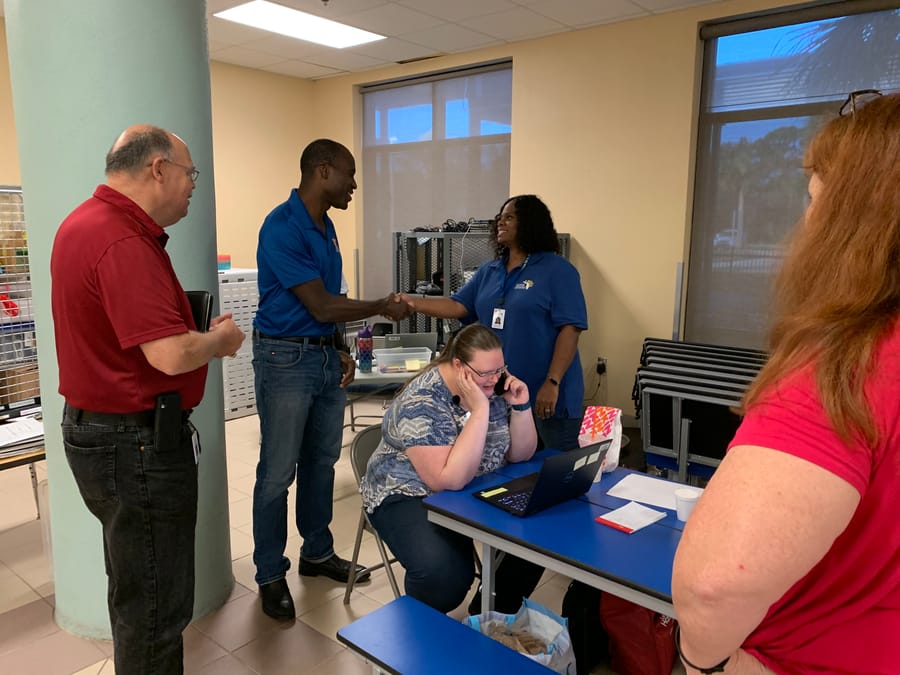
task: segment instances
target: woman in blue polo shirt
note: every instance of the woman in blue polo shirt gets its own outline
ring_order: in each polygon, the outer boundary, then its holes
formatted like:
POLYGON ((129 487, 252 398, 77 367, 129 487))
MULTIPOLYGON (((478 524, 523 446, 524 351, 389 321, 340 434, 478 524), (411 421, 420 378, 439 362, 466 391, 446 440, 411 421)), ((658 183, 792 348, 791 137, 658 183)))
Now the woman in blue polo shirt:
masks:
POLYGON ((500 338, 508 368, 526 383, 532 395, 537 429, 543 446, 564 449, 575 448, 583 414, 584 383, 578 348, 579 333, 587 328, 586 307, 578 270, 559 254, 558 236, 548 207, 535 195, 520 195, 507 199, 492 226, 491 233, 496 252, 496 259, 481 266, 473 277, 460 291, 449 298, 402 296, 415 310, 431 316, 476 321, 493 329, 500 338))

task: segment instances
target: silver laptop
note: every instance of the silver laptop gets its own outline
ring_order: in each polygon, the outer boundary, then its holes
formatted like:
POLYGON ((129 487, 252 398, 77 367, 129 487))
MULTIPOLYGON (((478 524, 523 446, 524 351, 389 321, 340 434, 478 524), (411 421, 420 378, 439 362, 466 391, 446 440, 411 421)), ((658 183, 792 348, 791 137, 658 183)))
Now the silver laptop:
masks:
POLYGON ((420 333, 399 333, 373 337, 373 349, 381 349, 401 347, 408 348, 418 348, 427 347, 434 353, 437 346, 437 332, 424 332, 420 333))

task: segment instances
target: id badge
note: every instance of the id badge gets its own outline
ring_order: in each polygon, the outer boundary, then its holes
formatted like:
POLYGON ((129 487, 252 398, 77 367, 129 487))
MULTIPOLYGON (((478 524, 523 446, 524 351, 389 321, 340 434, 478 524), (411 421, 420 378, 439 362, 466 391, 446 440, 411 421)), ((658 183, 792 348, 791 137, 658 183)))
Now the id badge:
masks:
POLYGON ((505 314, 506 310, 502 308, 496 308, 493 310, 493 314, 491 322, 491 327, 495 329, 503 329, 505 322, 505 314))
POLYGON ((191 423, 191 439, 193 451, 195 462, 195 464, 199 464, 201 449, 199 437, 199 434, 196 428, 191 423))

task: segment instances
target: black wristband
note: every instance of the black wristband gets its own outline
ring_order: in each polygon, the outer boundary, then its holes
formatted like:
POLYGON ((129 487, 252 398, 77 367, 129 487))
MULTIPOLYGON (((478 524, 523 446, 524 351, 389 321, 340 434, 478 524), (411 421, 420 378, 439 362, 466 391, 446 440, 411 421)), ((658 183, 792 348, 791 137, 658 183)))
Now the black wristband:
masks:
POLYGON ((510 404, 510 408, 516 411, 523 412, 531 409, 531 404, 530 402, 531 401, 519 404, 510 404))
POLYGON ((559 381, 553 378, 548 376, 546 379, 553 385, 555 386, 559 386, 559 381))
POLYGON ((680 625, 676 624, 675 633, 675 645, 678 656, 685 665, 705 675, 724 672, 726 664, 730 661, 730 656, 727 657, 722 661, 714 666, 707 668, 702 668, 690 662, 684 655, 681 648, 680 639, 680 625))

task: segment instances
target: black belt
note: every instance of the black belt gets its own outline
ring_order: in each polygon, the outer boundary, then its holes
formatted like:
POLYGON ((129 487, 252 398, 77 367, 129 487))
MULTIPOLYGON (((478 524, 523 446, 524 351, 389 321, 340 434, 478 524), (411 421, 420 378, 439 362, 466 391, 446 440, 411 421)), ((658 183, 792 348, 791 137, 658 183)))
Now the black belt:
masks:
MULTIPOLYGON (((97 412, 80 409, 66 404, 65 411, 65 417, 76 424, 83 423, 95 424, 107 426, 150 427, 154 426, 155 416, 155 410, 149 410, 133 413, 126 413, 122 414, 97 412)), ((192 410, 182 411, 183 422, 187 422, 192 410)))
POLYGON ((328 347, 336 347, 336 338, 334 334, 325 336, 293 337, 285 337, 268 335, 254 328, 253 333, 254 337, 262 339, 276 340, 283 341, 311 346, 328 347))

